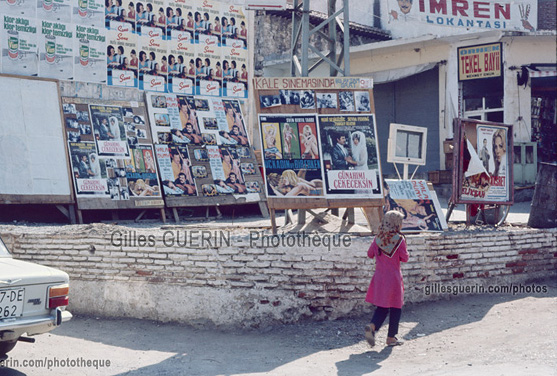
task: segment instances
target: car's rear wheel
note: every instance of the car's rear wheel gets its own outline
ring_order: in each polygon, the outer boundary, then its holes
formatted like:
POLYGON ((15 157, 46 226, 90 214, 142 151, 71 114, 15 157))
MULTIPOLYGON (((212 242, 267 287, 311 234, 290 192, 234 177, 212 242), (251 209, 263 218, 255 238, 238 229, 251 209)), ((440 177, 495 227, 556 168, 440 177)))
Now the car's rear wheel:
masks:
POLYGON ((0 359, 6 354, 14 348, 17 343, 17 339, 16 341, 6 341, 0 342, 0 359))

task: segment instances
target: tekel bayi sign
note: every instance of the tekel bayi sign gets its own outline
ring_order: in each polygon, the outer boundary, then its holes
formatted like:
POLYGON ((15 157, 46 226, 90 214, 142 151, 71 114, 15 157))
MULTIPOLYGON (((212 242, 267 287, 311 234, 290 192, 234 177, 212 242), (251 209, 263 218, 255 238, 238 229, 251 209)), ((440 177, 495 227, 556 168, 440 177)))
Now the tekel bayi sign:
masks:
POLYGON ((458 48, 458 59, 459 81, 499 77, 501 76, 502 58, 502 43, 495 43, 493 44, 488 44, 464 47, 458 48))

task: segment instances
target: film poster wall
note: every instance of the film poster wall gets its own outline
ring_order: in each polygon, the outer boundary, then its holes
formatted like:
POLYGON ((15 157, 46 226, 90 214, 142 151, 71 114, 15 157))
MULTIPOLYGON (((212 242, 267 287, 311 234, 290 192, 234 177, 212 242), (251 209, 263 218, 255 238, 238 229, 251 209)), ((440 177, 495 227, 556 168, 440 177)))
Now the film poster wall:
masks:
POLYGON ((455 152, 459 159, 458 161, 454 183, 458 189, 452 189, 457 193, 454 203, 489 203, 512 204, 513 198, 513 177, 512 173, 513 149, 513 141, 512 126, 499 123, 486 122, 464 119, 455 119, 458 139, 458 148, 455 152))
POLYGON ((83 99, 63 97, 64 130, 67 136, 70 159, 76 196, 79 209, 116 209, 150 207, 161 209, 164 205, 146 111, 143 103, 104 101, 91 102, 83 99))
POLYGON ((152 133, 156 143, 155 148, 165 199, 168 206, 199 206, 204 204, 199 198, 212 198, 205 203, 235 203, 237 199, 250 202, 258 202, 264 200, 262 181, 253 150, 250 144, 239 101, 218 98, 169 94, 147 93, 146 98, 148 106, 152 133))
POLYGON ((340 78, 263 78, 254 80, 259 102, 259 123, 262 140, 267 194, 269 198, 310 197, 332 199, 383 199, 379 155, 377 143, 375 117, 373 111, 372 80, 344 77, 340 78))

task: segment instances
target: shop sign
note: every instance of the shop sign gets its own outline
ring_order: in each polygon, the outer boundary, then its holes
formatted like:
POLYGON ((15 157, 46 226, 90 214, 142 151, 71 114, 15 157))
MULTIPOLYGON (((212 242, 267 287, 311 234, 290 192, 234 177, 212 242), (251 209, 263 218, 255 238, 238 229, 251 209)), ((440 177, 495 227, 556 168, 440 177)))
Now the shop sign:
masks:
POLYGON ((502 43, 492 43, 494 44, 489 44, 470 46, 458 48, 458 58, 459 80, 460 81, 489 78, 500 77, 501 75, 502 59, 502 43))

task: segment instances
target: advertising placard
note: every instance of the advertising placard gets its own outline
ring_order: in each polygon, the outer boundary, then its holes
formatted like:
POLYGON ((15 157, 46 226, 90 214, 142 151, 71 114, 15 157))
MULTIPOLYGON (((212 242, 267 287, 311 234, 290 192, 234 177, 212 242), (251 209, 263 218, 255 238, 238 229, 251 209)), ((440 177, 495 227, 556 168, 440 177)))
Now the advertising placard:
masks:
POLYGON ((72 0, 37 0, 37 7, 36 18, 42 20, 54 22, 69 23, 71 22, 72 10, 72 0))
POLYGON ((458 48, 458 59, 459 81, 462 81, 476 79, 500 77, 502 70, 502 43, 494 43, 492 44, 488 44, 465 47, 458 48))
POLYGON ((36 19, 32 18, 27 18, 4 15, 1 18, 1 23, 0 35, 1 39, 0 46, 1 47, 0 66, 2 73, 11 74, 34 76, 38 75, 38 39, 36 19))
POLYGON ((219 78, 220 72, 221 50, 216 43, 208 39, 205 39, 196 46, 196 94, 207 96, 222 96, 222 91, 221 82, 219 78))
POLYGON ((392 33, 395 38, 413 37, 430 34, 434 34, 443 36, 447 35, 494 30, 535 31, 537 27, 538 16, 537 12, 538 6, 538 0, 509 0, 487 1, 465 0, 413 0, 381 0, 381 10, 383 25, 392 33))
POLYGON ((195 53, 194 51, 195 45, 190 43, 188 37, 189 34, 176 33, 178 39, 167 40, 168 52, 168 92, 189 95, 193 95, 195 90, 195 53))
POLYGON ((3 1, 0 1, 0 16, 8 15, 16 17, 32 18, 36 18, 38 3, 37 5, 37 0, 7 0, 3 1))
POLYGON ((137 35, 133 33, 132 27, 126 23, 119 23, 116 29, 107 30, 107 38, 106 57, 107 63, 106 67, 107 71, 107 85, 127 87, 137 87, 137 83, 138 67, 141 62, 140 59, 146 60, 146 55, 138 55, 137 39, 137 35))
POLYGON ((105 26, 105 3, 101 0, 72 0, 72 18, 71 22, 77 25, 100 28, 105 26))
POLYGON ((78 52, 74 57, 74 79, 78 81, 101 83, 106 83, 106 77, 107 71, 105 67, 106 55, 106 31, 103 26, 99 28, 91 26, 85 26, 75 25, 74 51, 78 52))
POLYGON ((75 30, 74 26, 68 23, 54 22, 43 20, 41 22, 41 31, 38 36, 39 58, 39 76, 45 77, 69 80, 73 78, 74 74, 74 42, 75 30))
POLYGON ((241 48, 240 49, 232 47, 222 47, 223 55, 223 95, 229 97, 247 98, 248 94, 248 79, 247 66, 248 60, 247 51, 241 48))
POLYGON ((150 28, 143 25, 143 35, 138 37, 140 46, 139 59, 139 68, 138 73, 139 77, 138 86, 140 90, 166 92, 168 69, 167 46, 166 42, 163 38, 162 30, 159 28, 150 28))

